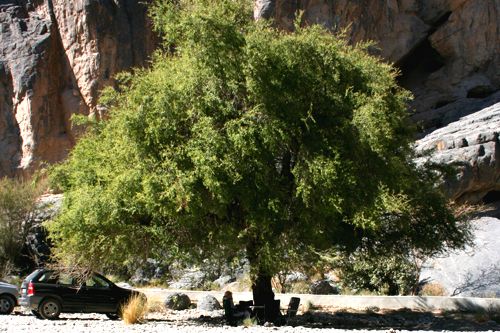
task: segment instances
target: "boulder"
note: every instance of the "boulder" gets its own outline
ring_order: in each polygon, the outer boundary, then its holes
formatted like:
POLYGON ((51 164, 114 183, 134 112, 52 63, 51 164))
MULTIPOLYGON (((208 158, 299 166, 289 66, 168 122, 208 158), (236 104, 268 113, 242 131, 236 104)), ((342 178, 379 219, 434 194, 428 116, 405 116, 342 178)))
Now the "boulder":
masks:
POLYGON ((339 292, 338 288, 334 286, 327 280, 321 280, 315 282, 311 284, 310 288, 310 292, 311 294, 322 295, 335 294, 339 294, 339 292))
POLYGON ((51 252, 50 241, 48 238, 48 233, 43 224, 45 222, 55 217, 61 208, 63 197, 61 194, 46 194, 37 199, 36 210, 30 216, 25 225, 28 229, 23 250, 22 250, 25 255, 23 260, 20 264, 25 269, 32 269, 41 266, 49 260, 51 252))
POLYGON ((214 296, 210 295, 207 295, 198 301, 197 308, 199 310, 207 311, 211 311, 220 310, 221 306, 219 302, 214 296))
POLYGON ((451 177, 447 178, 444 186, 448 197, 456 201, 478 203, 486 201, 495 201, 495 195, 500 189, 500 145, 499 141, 500 123, 500 103, 496 103, 478 112, 473 113, 430 133, 416 142, 416 150, 420 152, 431 151, 431 155, 420 160, 422 162, 428 158, 433 162, 455 166, 457 172, 451 177))
POLYGON ((178 280, 172 281, 169 284, 170 288, 177 289, 191 290, 194 289, 201 288, 206 281, 206 273, 196 268, 191 268, 193 269, 184 270, 182 275, 178 280))
POLYGON ((218 285, 221 288, 228 284, 229 283, 236 281, 236 278, 233 277, 229 275, 223 275, 214 281, 214 283, 218 285))
MULTIPOLYGON (((433 259, 426 263, 421 273, 421 278, 432 283, 437 283, 445 289, 448 295, 471 297, 491 297, 495 298, 500 297, 500 253, 498 250, 498 239, 500 239, 500 219, 494 217, 485 216, 476 218, 472 223, 474 228, 474 245, 460 251, 455 251, 445 256, 441 256, 433 259)), ((500 217, 498 207, 497 208, 496 215, 500 217)))
POLYGON ((147 258, 146 261, 141 264, 141 267, 136 269, 134 273, 130 279, 130 281, 136 285, 141 285, 148 284, 151 280, 156 279, 162 279, 168 270, 168 265, 165 264, 157 260, 151 258, 147 258))
POLYGON ((164 302, 164 304, 167 309, 176 310, 185 310, 189 308, 191 304, 191 301, 187 294, 181 293, 172 293, 167 296, 164 302))

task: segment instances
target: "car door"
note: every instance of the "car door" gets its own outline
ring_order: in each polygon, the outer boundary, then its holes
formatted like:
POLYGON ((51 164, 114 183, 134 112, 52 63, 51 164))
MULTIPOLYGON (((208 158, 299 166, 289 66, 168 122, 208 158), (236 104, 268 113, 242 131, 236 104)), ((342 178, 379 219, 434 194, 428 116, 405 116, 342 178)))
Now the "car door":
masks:
POLYGON ((115 313, 117 310, 118 296, 113 288, 113 284, 100 276, 95 274, 86 280, 85 285, 85 290, 87 297, 87 312, 108 313, 115 313))
POLYGON ((76 279, 69 275, 70 274, 61 273, 57 275, 56 286, 56 291, 62 300, 63 311, 68 312, 85 312, 85 302, 82 287, 76 283, 76 279))

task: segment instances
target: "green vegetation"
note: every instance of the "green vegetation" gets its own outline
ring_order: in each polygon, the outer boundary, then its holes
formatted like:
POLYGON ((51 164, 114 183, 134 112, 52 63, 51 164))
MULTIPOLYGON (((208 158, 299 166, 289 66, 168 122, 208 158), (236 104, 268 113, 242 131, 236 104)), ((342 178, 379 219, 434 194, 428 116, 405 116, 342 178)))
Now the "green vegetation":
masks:
POLYGON ((436 253, 447 247, 460 247, 466 234, 459 226, 434 185, 435 174, 412 163, 412 132, 408 124, 406 105, 410 95, 395 84, 396 70, 366 52, 367 45, 349 46, 342 36, 333 35, 319 26, 297 27, 293 33, 278 31, 265 22, 252 21, 250 1, 219 0, 156 1, 151 10, 156 29, 163 35, 164 51, 157 51, 150 68, 121 76, 119 87, 105 92, 102 102, 110 108, 108 121, 90 125, 87 135, 79 141, 67 162, 52 171, 53 182, 65 192, 64 208, 58 218, 48 225, 58 258, 69 263, 109 269, 132 265, 147 257, 185 259, 201 263, 208 258, 231 259, 245 255, 250 262, 255 304, 267 303, 272 298, 271 277, 291 264, 309 264, 325 250, 404 253, 416 248, 422 253, 436 253))
POLYGON ((35 210, 35 201, 38 194, 39 194, 31 183, 17 180, 4 178, 0 180, 0 277, 13 273, 19 266, 22 256, 22 250, 30 226, 29 221, 29 215, 35 210))

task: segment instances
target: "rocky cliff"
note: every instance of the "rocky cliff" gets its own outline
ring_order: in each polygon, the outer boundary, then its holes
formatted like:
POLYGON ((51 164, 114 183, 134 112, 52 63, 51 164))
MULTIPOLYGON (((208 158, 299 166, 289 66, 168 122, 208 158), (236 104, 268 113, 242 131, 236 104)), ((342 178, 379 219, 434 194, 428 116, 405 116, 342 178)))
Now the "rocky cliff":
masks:
POLYGON ((321 23, 334 32, 345 31, 352 43, 368 40, 374 41, 379 48, 372 51, 396 65, 401 71, 400 84, 412 91, 415 97, 410 109, 413 119, 420 127, 423 136, 429 134, 418 145, 419 149, 437 149, 437 160, 459 166, 459 175, 447 182, 448 193, 451 198, 464 201, 488 201, 500 199, 500 164, 498 160, 499 144, 498 140, 500 111, 500 66, 500 0, 389 0, 385 1, 367 0, 350 1, 346 0, 327 1, 323 0, 256 0, 254 14, 255 18, 274 18, 275 24, 285 29, 293 29, 293 22, 297 12, 302 11, 303 24, 321 23), (471 114, 475 115, 459 121, 463 117, 471 114))
POLYGON ((64 158, 76 140, 69 119, 74 114, 101 116, 97 100, 99 92, 104 86, 113 84, 113 75, 120 71, 145 64, 156 44, 146 14, 145 1, 131 0, 0 0, 0 176, 30 172, 42 162, 55 162, 64 158))
POLYGON ((391 0, 385 1, 363 0, 356 1, 342 0, 333 1, 317 0, 257 0, 254 13, 257 19, 262 17, 273 18, 278 26, 292 30, 295 13, 303 10, 303 23, 319 23, 336 32, 347 29, 347 35, 353 43, 366 40, 373 40, 379 48, 378 52, 383 58, 396 64, 402 72, 399 83, 413 91, 415 98, 413 105, 414 119, 422 123, 427 128, 440 127, 467 113, 474 112, 468 106, 468 99, 484 99, 500 89, 500 0, 391 0))
MULTIPOLYGON (((465 162, 463 177, 450 181, 449 193, 452 198, 477 201, 500 190, 497 156, 499 130, 485 126, 493 119, 479 116, 472 122, 467 122, 466 140, 471 145, 451 148, 456 142, 454 136, 463 134, 456 129, 463 125, 454 123, 465 116, 482 112, 498 114, 499 108, 487 109, 500 101, 500 38, 500 0, 334 0, 255 0, 255 18, 272 18, 277 26, 291 30, 296 12, 303 11, 303 24, 321 23, 334 32, 344 30, 352 43, 371 39, 378 45, 372 51, 401 69, 400 84, 414 92, 415 98, 410 109, 413 119, 420 127, 423 136, 429 134, 423 146, 447 151, 445 159, 465 162), (486 146, 472 136, 491 138, 486 146), (483 147, 488 160, 481 154, 483 147)), ((0 0, 0 176, 28 172, 42 161, 54 162, 63 159, 74 143, 75 135, 68 120, 72 114, 93 114, 100 118, 101 113, 97 100, 99 89, 113 83, 112 76, 122 70, 145 64, 156 44, 147 19, 144 0, 0 0)))

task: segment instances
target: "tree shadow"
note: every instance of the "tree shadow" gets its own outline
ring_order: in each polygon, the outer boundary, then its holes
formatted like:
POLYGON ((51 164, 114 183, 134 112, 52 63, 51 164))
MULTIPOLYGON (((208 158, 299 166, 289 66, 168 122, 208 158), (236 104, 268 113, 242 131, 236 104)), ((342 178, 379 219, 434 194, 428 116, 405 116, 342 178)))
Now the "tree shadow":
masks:
MULTIPOLYGON (((342 310, 333 312, 317 310, 302 314, 288 320, 281 326, 299 326, 307 328, 330 329, 357 329, 380 330, 422 330, 440 332, 444 330, 449 331, 465 331, 476 332, 500 330, 500 311, 495 317, 493 313, 488 313, 481 309, 474 310, 473 305, 460 302, 458 309, 468 310, 465 312, 460 311, 452 312, 429 312, 406 310, 391 310, 367 312, 354 312, 347 310, 342 310)), ((217 316, 203 316, 187 319, 184 324, 217 327, 228 325, 222 315, 217 316)))
POLYGON ((492 319, 489 315, 483 312, 472 312, 469 307, 467 312, 448 312, 438 313, 407 310, 379 311, 358 313, 349 311, 323 312, 319 311, 298 316, 295 320, 298 325, 310 328, 329 328, 352 329, 372 329, 387 330, 394 329, 398 330, 457 331, 483 331, 496 330, 500 329, 500 324, 492 319))

